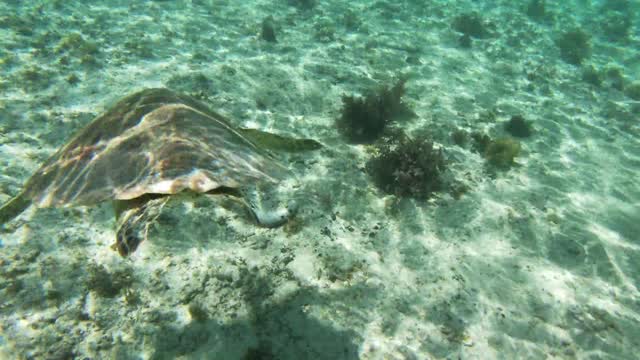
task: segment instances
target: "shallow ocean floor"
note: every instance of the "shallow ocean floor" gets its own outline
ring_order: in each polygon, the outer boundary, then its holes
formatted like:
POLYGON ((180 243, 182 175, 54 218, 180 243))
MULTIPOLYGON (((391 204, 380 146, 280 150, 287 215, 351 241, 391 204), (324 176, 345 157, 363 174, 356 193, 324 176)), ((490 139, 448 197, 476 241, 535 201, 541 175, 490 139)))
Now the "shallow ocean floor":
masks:
POLYGON ((238 124, 292 136, 314 138, 325 145, 322 150, 283 157, 300 184, 291 195, 302 205, 295 221, 279 229, 257 228, 210 196, 170 200, 150 230, 148 239, 126 260, 110 249, 115 233, 111 204, 63 209, 30 209, 0 231, 0 358, 15 359, 507 359, 522 358, 633 359, 640 350, 640 92, 640 36, 636 17, 626 31, 609 26, 609 16, 638 13, 609 1, 548 3, 543 13, 512 1, 347 2, 327 1, 111 1, 89 6, 86 2, 29 0, 0 2, 0 203, 19 193, 22 183, 77 130, 123 96, 144 88, 165 87, 192 95, 238 124), (413 138, 432 138, 450 163, 447 176, 456 180, 465 193, 440 192, 427 201, 387 195, 376 187, 365 169, 374 145, 349 144, 336 128, 344 94, 366 94, 369 89, 393 83, 400 75, 407 78, 404 100, 417 116, 392 124, 413 138), (450 136, 454 132, 484 133, 494 138, 508 137, 504 124, 517 114, 533 124, 532 136, 519 139, 521 151, 511 169, 491 170, 480 152, 450 136), (589 34, 590 51, 583 53, 563 47, 563 38, 582 39, 577 28, 589 34), (261 35, 263 23, 270 15, 278 42, 265 41, 261 35))

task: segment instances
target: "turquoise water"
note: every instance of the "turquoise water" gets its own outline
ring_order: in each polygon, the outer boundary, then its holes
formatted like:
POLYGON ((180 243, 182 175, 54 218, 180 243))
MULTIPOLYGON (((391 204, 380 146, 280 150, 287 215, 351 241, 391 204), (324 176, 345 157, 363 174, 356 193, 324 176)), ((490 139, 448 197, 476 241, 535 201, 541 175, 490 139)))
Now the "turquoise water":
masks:
POLYGON ((80 1, 1 1, 0 7, 0 204, 0 252, 0 359, 635 359, 640 348, 640 122, 640 37, 637 1, 347 1, 296 0, 244 1, 206 0, 81 2, 80 1), (170 88, 174 95, 145 102, 139 94, 150 88, 170 88), (214 194, 199 194, 205 185, 225 185, 214 194))

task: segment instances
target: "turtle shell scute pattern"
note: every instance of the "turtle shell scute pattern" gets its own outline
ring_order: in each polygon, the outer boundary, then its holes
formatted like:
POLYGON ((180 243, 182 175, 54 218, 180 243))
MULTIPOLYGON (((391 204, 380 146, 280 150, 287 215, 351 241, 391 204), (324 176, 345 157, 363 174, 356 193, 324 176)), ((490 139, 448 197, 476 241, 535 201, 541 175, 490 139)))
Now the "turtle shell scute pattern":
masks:
POLYGON ((234 188, 253 183, 279 181, 290 174, 286 168, 235 130, 226 119, 190 97, 174 93, 167 89, 147 89, 124 98, 76 134, 71 141, 46 161, 25 185, 24 194, 40 207, 90 204, 109 199, 132 199, 148 193, 171 194, 186 190, 205 192, 221 187, 234 188))

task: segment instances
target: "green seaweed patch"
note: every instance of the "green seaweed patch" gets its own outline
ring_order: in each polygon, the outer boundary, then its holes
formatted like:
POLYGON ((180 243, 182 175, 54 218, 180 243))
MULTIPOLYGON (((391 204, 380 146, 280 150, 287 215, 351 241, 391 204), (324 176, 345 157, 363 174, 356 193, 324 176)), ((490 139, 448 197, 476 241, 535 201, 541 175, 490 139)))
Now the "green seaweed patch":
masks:
POLYGON ((332 22, 327 19, 322 19, 314 24, 313 29, 314 27, 314 38, 321 42, 329 42, 335 40, 335 34, 336 30, 335 26, 332 22))
POLYGON ((366 170, 373 180, 376 186, 384 192, 402 197, 410 197, 420 199, 428 199, 435 192, 442 190, 444 186, 443 174, 447 166, 444 155, 441 149, 434 146, 432 141, 425 139, 413 139, 402 135, 390 139, 374 147, 375 154, 366 164, 366 170))
POLYGON ((92 42, 86 40, 81 34, 77 33, 72 33, 63 37, 54 48, 55 53, 59 54, 66 53, 72 53, 78 56, 83 56, 87 55, 96 56, 99 52, 98 45, 92 42))
POLYGON ((623 70, 621 67, 613 64, 606 66, 604 70, 605 78, 605 82, 612 88, 622 91, 625 85, 625 78, 623 70))
POLYGON ((630 98, 637 101, 640 101, 640 81, 635 81, 629 85, 625 88, 625 94, 630 98))
POLYGON ((489 136, 483 133, 479 132, 475 132, 471 134, 472 144, 472 149, 477 152, 481 154, 484 154, 492 140, 489 136))
POLYGON ((474 13, 466 13, 456 16, 453 20, 452 24, 452 28, 466 36, 474 38, 485 38, 489 36, 490 32, 486 22, 478 13, 472 12, 474 13))
POLYGON ((80 64, 87 66, 94 67, 98 66, 99 64, 97 57, 92 54, 85 54, 80 57, 80 64))
POLYGON ((469 134, 466 130, 458 128, 458 129, 453 130, 450 135, 452 140, 454 144, 464 148, 469 141, 469 134))
POLYGON ((284 231, 287 237, 290 237, 301 232, 307 224, 304 218, 300 216, 295 216, 287 222, 283 227, 283 231, 284 231))
POLYGON ((135 40, 126 41, 123 45, 124 50, 133 55, 143 59, 150 59, 154 57, 153 47, 149 40, 144 36, 143 36, 135 40))
POLYGON ((342 248, 338 246, 332 246, 323 251, 321 259, 324 265, 322 275, 332 282, 342 282, 351 280, 358 273, 366 269, 366 264, 357 258, 342 250, 342 248))
POLYGON ((18 64, 18 60, 16 56, 13 54, 9 53, 0 58, 0 68, 7 69, 11 68, 12 67, 17 64, 18 64))
POLYGON ((66 81, 71 85, 75 85, 79 83, 81 80, 74 72, 66 77, 66 81))
POLYGON ((582 80, 596 87, 600 87, 604 80, 604 74, 593 66, 592 64, 584 67, 582 73, 582 80))
POLYGON ((493 168, 507 170, 516 164, 515 159, 520 153, 521 149, 521 145, 517 140, 510 138, 498 138, 500 139, 491 140, 487 146, 483 154, 488 165, 493 168))
POLYGON ((341 22, 346 29, 350 31, 354 31, 362 29, 363 25, 363 22, 356 12, 348 8, 342 15, 341 22))
POLYGON ((39 66, 33 65, 23 70, 18 73, 18 82, 24 89, 33 91, 34 90, 43 90, 50 86, 52 82, 54 75, 53 71, 47 70, 39 66))
POLYGON ((87 288, 100 296, 109 298, 117 296, 121 291, 130 287, 133 283, 133 275, 130 269, 122 269, 110 272, 102 265, 91 264, 88 269, 88 276, 86 284, 87 288))
POLYGON ((484 110, 478 114, 478 121, 484 123, 495 123, 498 117, 498 115, 496 109, 487 109, 485 110, 484 110))
POLYGON ((577 28, 561 34, 559 38, 556 40, 556 44, 560 50, 561 58, 568 63, 575 65, 579 65, 591 56, 591 36, 583 30, 577 28))
POLYGON ((348 96, 344 95, 342 98, 343 104, 340 117, 336 120, 336 126, 343 136, 351 143, 370 143, 378 139, 384 132, 387 125, 394 120, 413 117, 415 114, 402 100, 405 90, 406 79, 400 79, 396 84, 391 87, 383 87, 376 91, 369 93, 366 97, 348 96))

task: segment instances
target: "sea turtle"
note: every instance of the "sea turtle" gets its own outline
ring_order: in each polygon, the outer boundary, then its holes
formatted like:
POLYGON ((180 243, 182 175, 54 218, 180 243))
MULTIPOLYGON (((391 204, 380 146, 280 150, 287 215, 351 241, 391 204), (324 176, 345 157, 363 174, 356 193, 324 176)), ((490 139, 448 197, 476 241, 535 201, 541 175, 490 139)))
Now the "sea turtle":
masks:
POLYGON ((116 242, 113 246, 123 257, 132 253, 146 236, 146 226, 152 218, 158 214, 158 206, 169 195, 185 192, 232 195, 245 207, 259 226, 278 227, 295 214, 295 204, 290 202, 284 206, 268 209, 261 206, 255 195, 266 184, 276 184, 290 176, 290 171, 273 157, 268 150, 303 151, 319 148, 319 143, 309 139, 293 139, 252 129, 235 128, 229 121, 193 98, 162 88, 141 90, 126 97, 91 122, 43 164, 26 183, 20 193, 0 208, 0 225, 4 224, 20 214, 32 204, 38 207, 55 207, 93 204, 107 200, 113 200, 116 218, 116 242), (140 225, 145 225, 143 236, 140 225))

